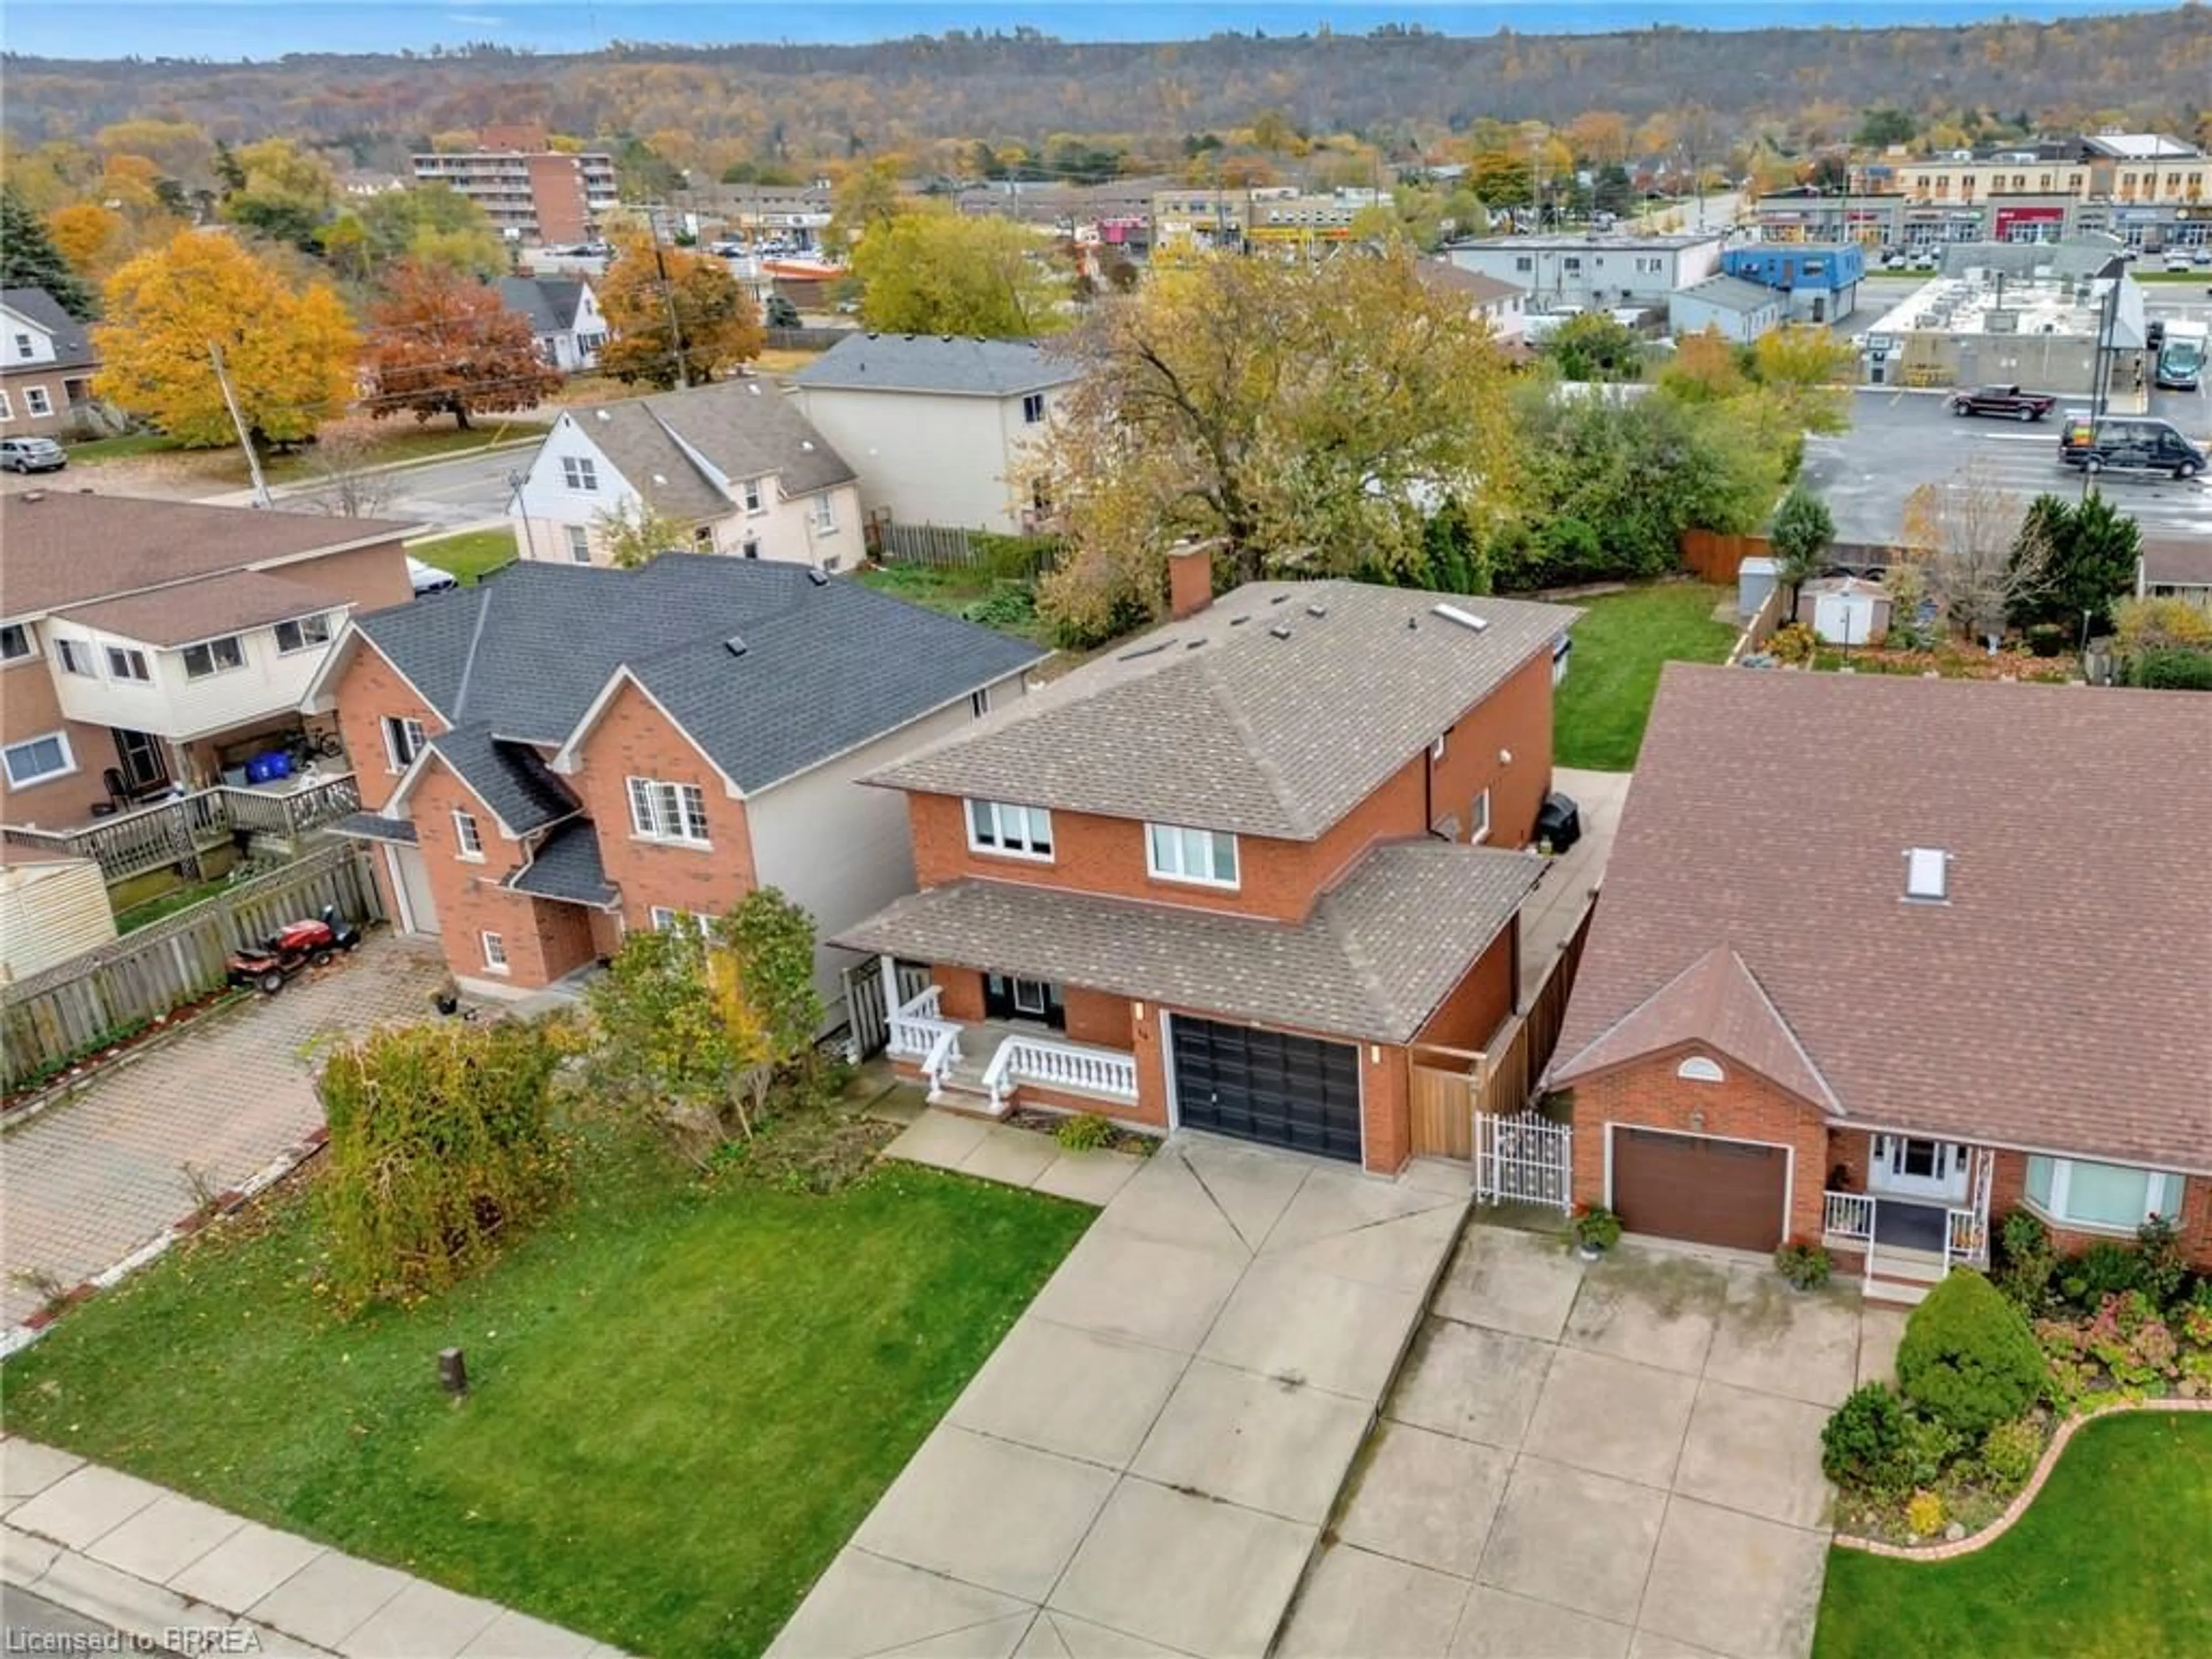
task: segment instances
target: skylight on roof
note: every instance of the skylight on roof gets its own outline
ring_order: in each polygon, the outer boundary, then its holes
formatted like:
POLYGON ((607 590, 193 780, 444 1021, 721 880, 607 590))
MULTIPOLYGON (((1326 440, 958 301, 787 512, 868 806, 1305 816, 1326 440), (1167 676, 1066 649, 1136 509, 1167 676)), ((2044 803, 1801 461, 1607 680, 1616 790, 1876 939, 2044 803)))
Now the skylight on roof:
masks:
POLYGON ((1940 848, 1914 848, 1907 850, 1908 866, 1906 899, 1923 902, 1942 902, 1947 901, 1948 854, 1940 848))
POLYGON ((1488 620, 1449 604, 1439 604, 1431 607, 1432 614, 1479 633, 1486 629, 1489 625, 1488 620))

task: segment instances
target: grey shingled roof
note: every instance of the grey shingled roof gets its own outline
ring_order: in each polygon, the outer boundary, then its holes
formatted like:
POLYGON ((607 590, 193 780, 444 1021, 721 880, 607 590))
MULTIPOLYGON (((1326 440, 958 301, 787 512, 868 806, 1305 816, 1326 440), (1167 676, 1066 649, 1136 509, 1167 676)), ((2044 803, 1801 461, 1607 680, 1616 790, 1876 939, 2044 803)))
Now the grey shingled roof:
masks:
POLYGON ((1841 1119, 1874 1127, 2194 1171, 2212 1170, 2211 884, 2207 884, 2204 826, 2212 821, 2212 715, 2202 694, 1869 676, 1777 674, 1672 663, 1664 672, 1556 1051, 1562 1069, 1583 1069, 1585 1050, 1613 1065, 1704 1030, 1744 1048, 1746 998, 1703 999, 1705 1026, 1660 1013, 1665 988, 1722 946, 1732 953, 1833 1094, 1841 1119), (1918 846, 1948 854, 1946 902, 1905 902, 1906 851, 1918 846), (2154 801, 2154 829, 2138 834, 2128 814, 2154 801), (1650 1027, 1640 1043, 1621 1039, 1622 1027, 1650 1027))
POLYGON ((343 596, 287 577, 247 570, 222 574, 206 579, 69 609, 64 615, 72 623, 155 646, 181 646, 258 626, 347 609, 350 602, 343 596))
POLYGON ((1205 612, 1155 630, 1013 703, 973 728, 891 764, 868 781, 907 789, 984 798, 1296 840, 1314 840, 1517 669, 1550 646, 1580 613, 1570 608, 1525 601, 1452 596, 1334 580, 1331 582, 1248 584, 1218 599, 1205 612), (1487 621, 1480 632, 1437 614, 1441 604, 1487 621))
POLYGON ((1074 358, 1038 342, 884 333, 854 333, 790 378, 802 388, 929 392, 1002 398, 1068 383, 1080 378, 1081 368, 1074 358))
POLYGON ((595 828, 589 821, 580 820, 556 829, 539 848, 534 859, 506 883, 509 889, 540 896, 597 907, 611 906, 619 896, 605 877, 595 828))
POLYGON ((86 325, 76 321, 42 288, 10 288, 0 291, 0 303, 50 333, 56 355, 52 364, 21 365, 0 358, 0 368, 73 368, 96 366, 99 358, 90 342, 86 325))
POLYGON ((906 896, 830 941, 848 948, 1079 986, 1209 1013, 1373 1041, 1410 1042, 1481 952, 1510 921, 1543 867, 1536 855, 1425 841, 1379 847, 1300 924, 1077 894, 1024 884, 969 878, 906 896))
POLYGON ((577 813, 580 808, 563 784, 549 770, 535 751, 525 745, 495 742, 489 725, 479 721, 444 732, 430 739, 428 747, 447 763, 509 830, 520 836, 577 813))
POLYGON ((416 844, 418 838, 416 828, 412 821, 392 818, 366 811, 357 811, 335 820, 326 827, 337 834, 365 839, 395 842, 409 845, 416 844))
POLYGON ((752 378, 581 408, 567 417, 604 453, 617 471, 663 514, 687 521, 723 516, 732 510, 735 501, 686 452, 687 445, 732 483, 773 476, 783 497, 810 495, 854 479, 851 467, 805 418, 789 396, 765 380, 752 378))
POLYGON ((1776 307, 1783 302, 1783 296, 1773 289, 1732 276, 1717 275, 1678 290, 1678 297, 1697 300, 1735 313, 1746 314, 1776 307))
POLYGON ((669 553, 635 572, 523 561, 473 587, 358 617, 356 625, 453 726, 482 724, 500 739, 550 748, 562 743, 618 669, 627 666, 740 788, 754 792, 878 737, 1039 660, 1036 647, 882 594, 839 576, 819 584, 799 565, 702 555, 669 553), (725 641, 743 639, 744 653, 732 656, 725 641))
POLYGON ((534 335, 547 336, 572 331, 586 284, 574 278, 508 276, 499 279, 497 288, 503 307, 528 319, 534 335))

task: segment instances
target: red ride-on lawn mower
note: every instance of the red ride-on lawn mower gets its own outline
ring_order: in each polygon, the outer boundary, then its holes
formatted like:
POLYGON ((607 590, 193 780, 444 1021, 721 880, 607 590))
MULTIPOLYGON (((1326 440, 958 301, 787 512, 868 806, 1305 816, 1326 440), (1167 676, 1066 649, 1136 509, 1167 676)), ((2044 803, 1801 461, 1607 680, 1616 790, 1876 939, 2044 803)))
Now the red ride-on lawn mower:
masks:
POLYGON ((288 979, 305 968, 326 966, 339 951, 352 951, 362 941, 360 928, 338 918, 334 907, 325 906, 319 918, 292 921, 263 943, 231 953, 227 961, 228 982, 234 985, 253 985, 271 996, 283 989, 288 979))

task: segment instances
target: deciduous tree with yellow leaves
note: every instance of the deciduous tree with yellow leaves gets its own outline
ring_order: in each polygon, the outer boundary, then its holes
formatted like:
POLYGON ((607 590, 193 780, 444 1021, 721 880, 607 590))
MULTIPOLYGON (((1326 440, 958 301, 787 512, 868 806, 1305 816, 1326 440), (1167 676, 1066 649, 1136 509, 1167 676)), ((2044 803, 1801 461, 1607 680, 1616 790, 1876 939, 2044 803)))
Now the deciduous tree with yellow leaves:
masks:
POLYGON ((331 285, 316 281, 296 291, 230 235, 187 231, 126 264, 105 287, 105 322, 92 333, 103 365, 94 392, 190 446, 215 447, 234 441, 234 433, 212 359, 210 348, 220 346, 243 419, 257 437, 285 443, 310 436, 322 422, 343 411, 352 395, 360 337, 331 285))
POLYGON ((758 309, 738 286, 722 260, 678 248, 660 248, 645 235, 632 235, 618 241, 618 255, 598 286, 598 299, 613 334, 599 355, 602 369, 625 382, 641 381, 659 388, 708 383, 759 354, 764 340, 758 309))
POLYGON ((1028 337, 1064 330, 1072 319, 1063 306, 1072 295, 1070 274, 1055 267, 1053 243, 1007 220, 994 216, 968 216, 933 206, 903 211, 867 230, 851 255, 853 274, 865 284, 860 314, 869 327, 891 332, 948 334, 999 338, 1028 337))

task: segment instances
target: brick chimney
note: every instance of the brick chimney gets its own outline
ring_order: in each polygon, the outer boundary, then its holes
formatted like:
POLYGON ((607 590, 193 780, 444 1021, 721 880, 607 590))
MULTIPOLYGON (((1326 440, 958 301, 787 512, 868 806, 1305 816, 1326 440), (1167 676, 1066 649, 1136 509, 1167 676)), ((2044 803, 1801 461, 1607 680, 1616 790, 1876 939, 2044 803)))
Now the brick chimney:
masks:
POLYGON ((1212 599, 1212 553, 1219 544, 1217 538, 1198 542, 1179 541, 1168 552, 1170 618, 1179 621, 1207 609, 1212 599))

